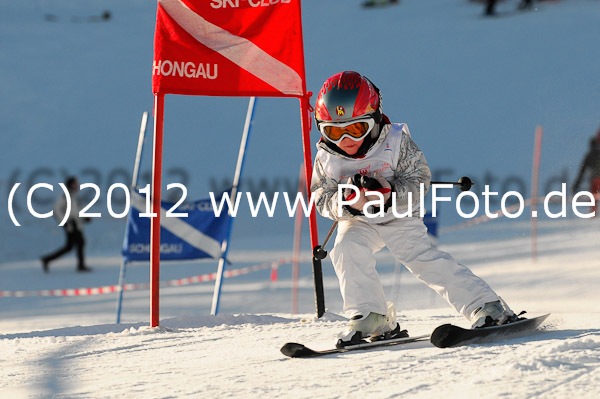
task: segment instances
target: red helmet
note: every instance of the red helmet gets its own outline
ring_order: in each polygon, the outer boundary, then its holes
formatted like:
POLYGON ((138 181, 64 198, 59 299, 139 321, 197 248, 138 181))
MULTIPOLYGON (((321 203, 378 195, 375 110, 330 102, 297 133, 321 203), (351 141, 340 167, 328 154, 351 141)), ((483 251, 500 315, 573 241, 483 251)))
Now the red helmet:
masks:
POLYGON ((350 71, 344 71, 330 77, 323 85, 318 95, 315 110, 315 119, 318 129, 321 122, 347 122, 369 116, 373 117, 376 123, 379 123, 381 119, 381 102, 379 90, 370 80, 356 72, 350 71))

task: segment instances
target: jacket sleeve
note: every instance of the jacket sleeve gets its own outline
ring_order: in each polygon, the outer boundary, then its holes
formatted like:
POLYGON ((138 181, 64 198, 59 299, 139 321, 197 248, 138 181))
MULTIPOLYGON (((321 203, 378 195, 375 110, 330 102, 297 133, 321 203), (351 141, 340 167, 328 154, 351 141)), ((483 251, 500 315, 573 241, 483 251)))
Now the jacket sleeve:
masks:
POLYGON ((413 209, 420 199, 420 184, 423 183, 424 187, 424 191, 423 195, 427 194, 430 185, 431 173, 427 162, 424 155, 409 135, 407 126, 406 131, 402 136, 400 144, 398 161, 393 178, 390 182, 396 194, 396 209, 402 212, 408 210, 409 193, 412 193, 412 201, 413 209))
POLYGON ((354 216, 346 209, 342 208, 341 212, 341 217, 338 216, 338 207, 339 201, 338 182, 325 174, 322 163, 317 155, 314 165, 310 189, 313 196, 315 206, 319 214, 324 217, 334 220, 351 218, 354 216))

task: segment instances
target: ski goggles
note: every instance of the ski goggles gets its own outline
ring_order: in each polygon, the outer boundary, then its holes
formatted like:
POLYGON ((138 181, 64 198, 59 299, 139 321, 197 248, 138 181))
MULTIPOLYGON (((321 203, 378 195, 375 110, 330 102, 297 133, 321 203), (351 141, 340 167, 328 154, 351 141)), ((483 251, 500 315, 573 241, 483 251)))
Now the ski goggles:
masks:
POLYGON ((373 129, 375 122, 373 118, 367 118, 363 119, 355 120, 342 123, 336 122, 323 122, 319 123, 319 130, 324 137, 333 143, 336 144, 340 142, 346 137, 347 137, 355 141, 360 141, 373 129))

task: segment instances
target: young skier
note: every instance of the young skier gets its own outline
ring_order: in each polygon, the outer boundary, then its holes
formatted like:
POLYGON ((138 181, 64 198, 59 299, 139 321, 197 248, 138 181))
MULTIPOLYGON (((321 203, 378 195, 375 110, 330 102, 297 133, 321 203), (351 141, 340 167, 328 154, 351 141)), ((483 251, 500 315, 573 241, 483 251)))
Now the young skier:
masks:
POLYGON ((374 253, 386 246, 397 260, 406 266, 409 271, 447 300, 450 305, 473 323, 473 328, 502 324, 514 321, 518 318, 488 285, 464 266, 456 262, 449 254, 432 247, 427 234, 427 230, 419 214, 420 183, 428 190, 431 175, 426 159, 412 139, 405 123, 392 123, 382 112, 380 91, 371 81, 355 72, 345 71, 330 77, 324 84, 318 96, 315 111, 316 125, 322 135, 316 156, 311 187, 317 209, 321 215, 338 221, 337 234, 331 257, 339 281, 346 314, 350 318, 347 328, 340 334, 337 347, 359 343, 364 338, 393 338, 405 335, 396 320, 393 304, 389 308, 376 268, 374 253), (405 213, 409 217, 397 217, 405 213))

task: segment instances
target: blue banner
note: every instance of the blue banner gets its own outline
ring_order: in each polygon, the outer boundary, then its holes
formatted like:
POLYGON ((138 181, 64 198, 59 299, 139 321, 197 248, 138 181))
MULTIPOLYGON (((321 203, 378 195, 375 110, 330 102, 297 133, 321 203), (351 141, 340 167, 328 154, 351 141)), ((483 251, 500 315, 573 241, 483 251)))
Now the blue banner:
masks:
MULTIPOLYGON (((210 199, 184 202, 172 211, 176 213, 188 213, 187 217, 166 216, 165 212, 171 209, 176 203, 162 201, 160 244, 160 260, 185 260, 205 258, 219 258, 221 254, 221 245, 227 234, 229 219, 226 202, 223 206, 220 217, 216 217, 210 199)), ((126 262, 135 261, 150 261, 150 230, 151 218, 139 215, 146 211, 145 198, 134 192, 132 196, 132 204, 128 219, 126 232, 123 244, 122 254, 126 262)), ((220 204, 220 197, 215 199, 216 204, 220 204)))

